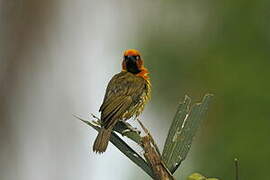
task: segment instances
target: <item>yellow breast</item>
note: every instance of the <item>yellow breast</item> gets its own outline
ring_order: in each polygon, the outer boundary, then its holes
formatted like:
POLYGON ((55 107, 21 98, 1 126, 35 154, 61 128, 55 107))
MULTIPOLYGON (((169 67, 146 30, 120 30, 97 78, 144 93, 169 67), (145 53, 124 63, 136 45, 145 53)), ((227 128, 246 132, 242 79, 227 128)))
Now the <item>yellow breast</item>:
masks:
POLYGON ((149 80, 148 79, 144 81, 146 82, 145 83, 146 87, 142 94, 141 95, 138 101, 134 105, 130 107, 128 111, 127 111, 123 114, 122 119, 125 120, 129 119, 134 116, 137 117, 141 114, 144 109, 145 106, 151 98, 151 84, 149 80))

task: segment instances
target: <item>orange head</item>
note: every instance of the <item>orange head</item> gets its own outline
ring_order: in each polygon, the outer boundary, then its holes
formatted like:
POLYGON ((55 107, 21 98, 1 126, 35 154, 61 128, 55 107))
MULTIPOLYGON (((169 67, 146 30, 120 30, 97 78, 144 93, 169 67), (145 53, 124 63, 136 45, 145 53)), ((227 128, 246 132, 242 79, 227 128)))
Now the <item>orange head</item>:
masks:
POLYGON ((137 50, 133 49, 129 49, 125 51, 124 54, 122 65, 122 70, 125 71, 135 74, 139 74, 140 72, 144 70, 143 64, 143 60, 141 58, 140 52, 137 50))

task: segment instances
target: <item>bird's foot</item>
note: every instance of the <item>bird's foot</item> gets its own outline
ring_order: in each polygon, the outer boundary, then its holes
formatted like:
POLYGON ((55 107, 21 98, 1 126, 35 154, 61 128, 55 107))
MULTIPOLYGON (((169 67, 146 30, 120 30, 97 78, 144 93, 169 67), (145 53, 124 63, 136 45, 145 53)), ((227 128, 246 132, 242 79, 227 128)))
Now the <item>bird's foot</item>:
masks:
POLYGON ((124 123, 126 127, 126 129, 122 131, 122 134, 125 136, 126 133, 130 132, 134 132, 138 134, 139 134, 142 132, 136 128, 132 126, 128 123, 124 121, 121 122, 124 123))

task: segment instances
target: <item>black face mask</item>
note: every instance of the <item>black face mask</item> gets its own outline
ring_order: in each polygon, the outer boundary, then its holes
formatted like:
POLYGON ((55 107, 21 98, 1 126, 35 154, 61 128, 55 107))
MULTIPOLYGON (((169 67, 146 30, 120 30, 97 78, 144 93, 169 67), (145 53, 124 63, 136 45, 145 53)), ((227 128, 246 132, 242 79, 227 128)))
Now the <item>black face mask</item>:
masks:
POLYGON ((134 74, 138 74, 140 71, 138 67, 137 66, 136 60, 137 62, 136 56, 125 56, 126 66, 127 71, 130 72, 134 74))

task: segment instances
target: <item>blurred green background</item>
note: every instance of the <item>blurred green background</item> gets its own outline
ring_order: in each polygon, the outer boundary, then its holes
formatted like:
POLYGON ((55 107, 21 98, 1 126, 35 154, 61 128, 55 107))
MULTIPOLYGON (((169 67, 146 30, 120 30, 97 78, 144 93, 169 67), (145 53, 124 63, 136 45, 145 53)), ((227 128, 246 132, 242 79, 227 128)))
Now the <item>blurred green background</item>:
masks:
POLYGON ((172 17, 166 17, 166 12, 157 18, 158 28, 146 23, 146 29, 159 29, 143 34, 144 51, 149 54, 145 55, 146 63, 151 69, 154 89, 153 94, 153 104, 161 104, 156 108, 163 108, 176 102, 178 98, 184 94, 188 94, 196 100, 200 99, 205 92, 212 92, 215 96, 207 117, 195 142, 197 144, 194 156, 195 170, 209 176, 219 177, 221 179, 234 179, 234 171, 233 160, 236 156, 240 161, 240 179, 265 179, 269 167, 270 153, 269 133, 270 123, 270 117, 269 104, 270 96, 269 92, 270 88, 268 81, 270 74, 269 68, 270 64, 270 44, 269 1, 262 0, 256 1, 209 1, 192 1, 200 11, 205 10, 204 24, 198 29, 188 29, 190 36, 182 37, 183 24, 179 22, 178 15, 182 16, 181 7, 184 3, 192 3, 185 1, 176 1, 163 3, 166 10, 168 4, 174 3, 173 8, 179 8, 179 12, 172 17), (173 21, 174 25, 167 26, 168 21, 173 21))
POLYGON ((32 0, 22 1, 1 1, 1 38, 0 95, 2 117, 0 121, 1 149, 0 179, 89 179, 98 177, 102 179, 102 169, 113 165, 118 170, 112 170, 110 176, 120 174, 118 179, 130 179, 147 178, 145 174, 134 166, 116 150, 112 148, 107 156, 98 157, 89 152, 89 146, 97 135, 73 119, 70 115, 75 112, 89 115, 90 112, 96 113, 104 94, 106 84, 114 73, 119 72, 122 53, 126 48, 135 48, 140 50, 145 61, 145 66, 149 69, 153 86, 152 99, 142 119, 157 138, 159 146, 163 145, 169 127, 179 101, 187 94, 196 102, 200 100, 206 92, 215 95, 206 117, 193 143, 191 152, 186 160, 176 172, 177 176, 183 178, 195 171, 209 177, 217 177, 221 179, 234 179, 234 157, 240 159, 240 179, 267 179, 270 157, 270 126, 269 95, 270 59, 270 1, 264 0, 251 1, 247 0, 224 0, 220 1, 208 0, 201 1, 191 0, 170 0, 128 1, 120 0, 113 2, 88 0, 70 1, 49 1, 37 2, 32 0), (123 173, 122 166, 128 167, 129 171, 123 173), (112 157, 116 163, 108 162, 112 157), (90 131, 92 133, 88 141, 90 131))

